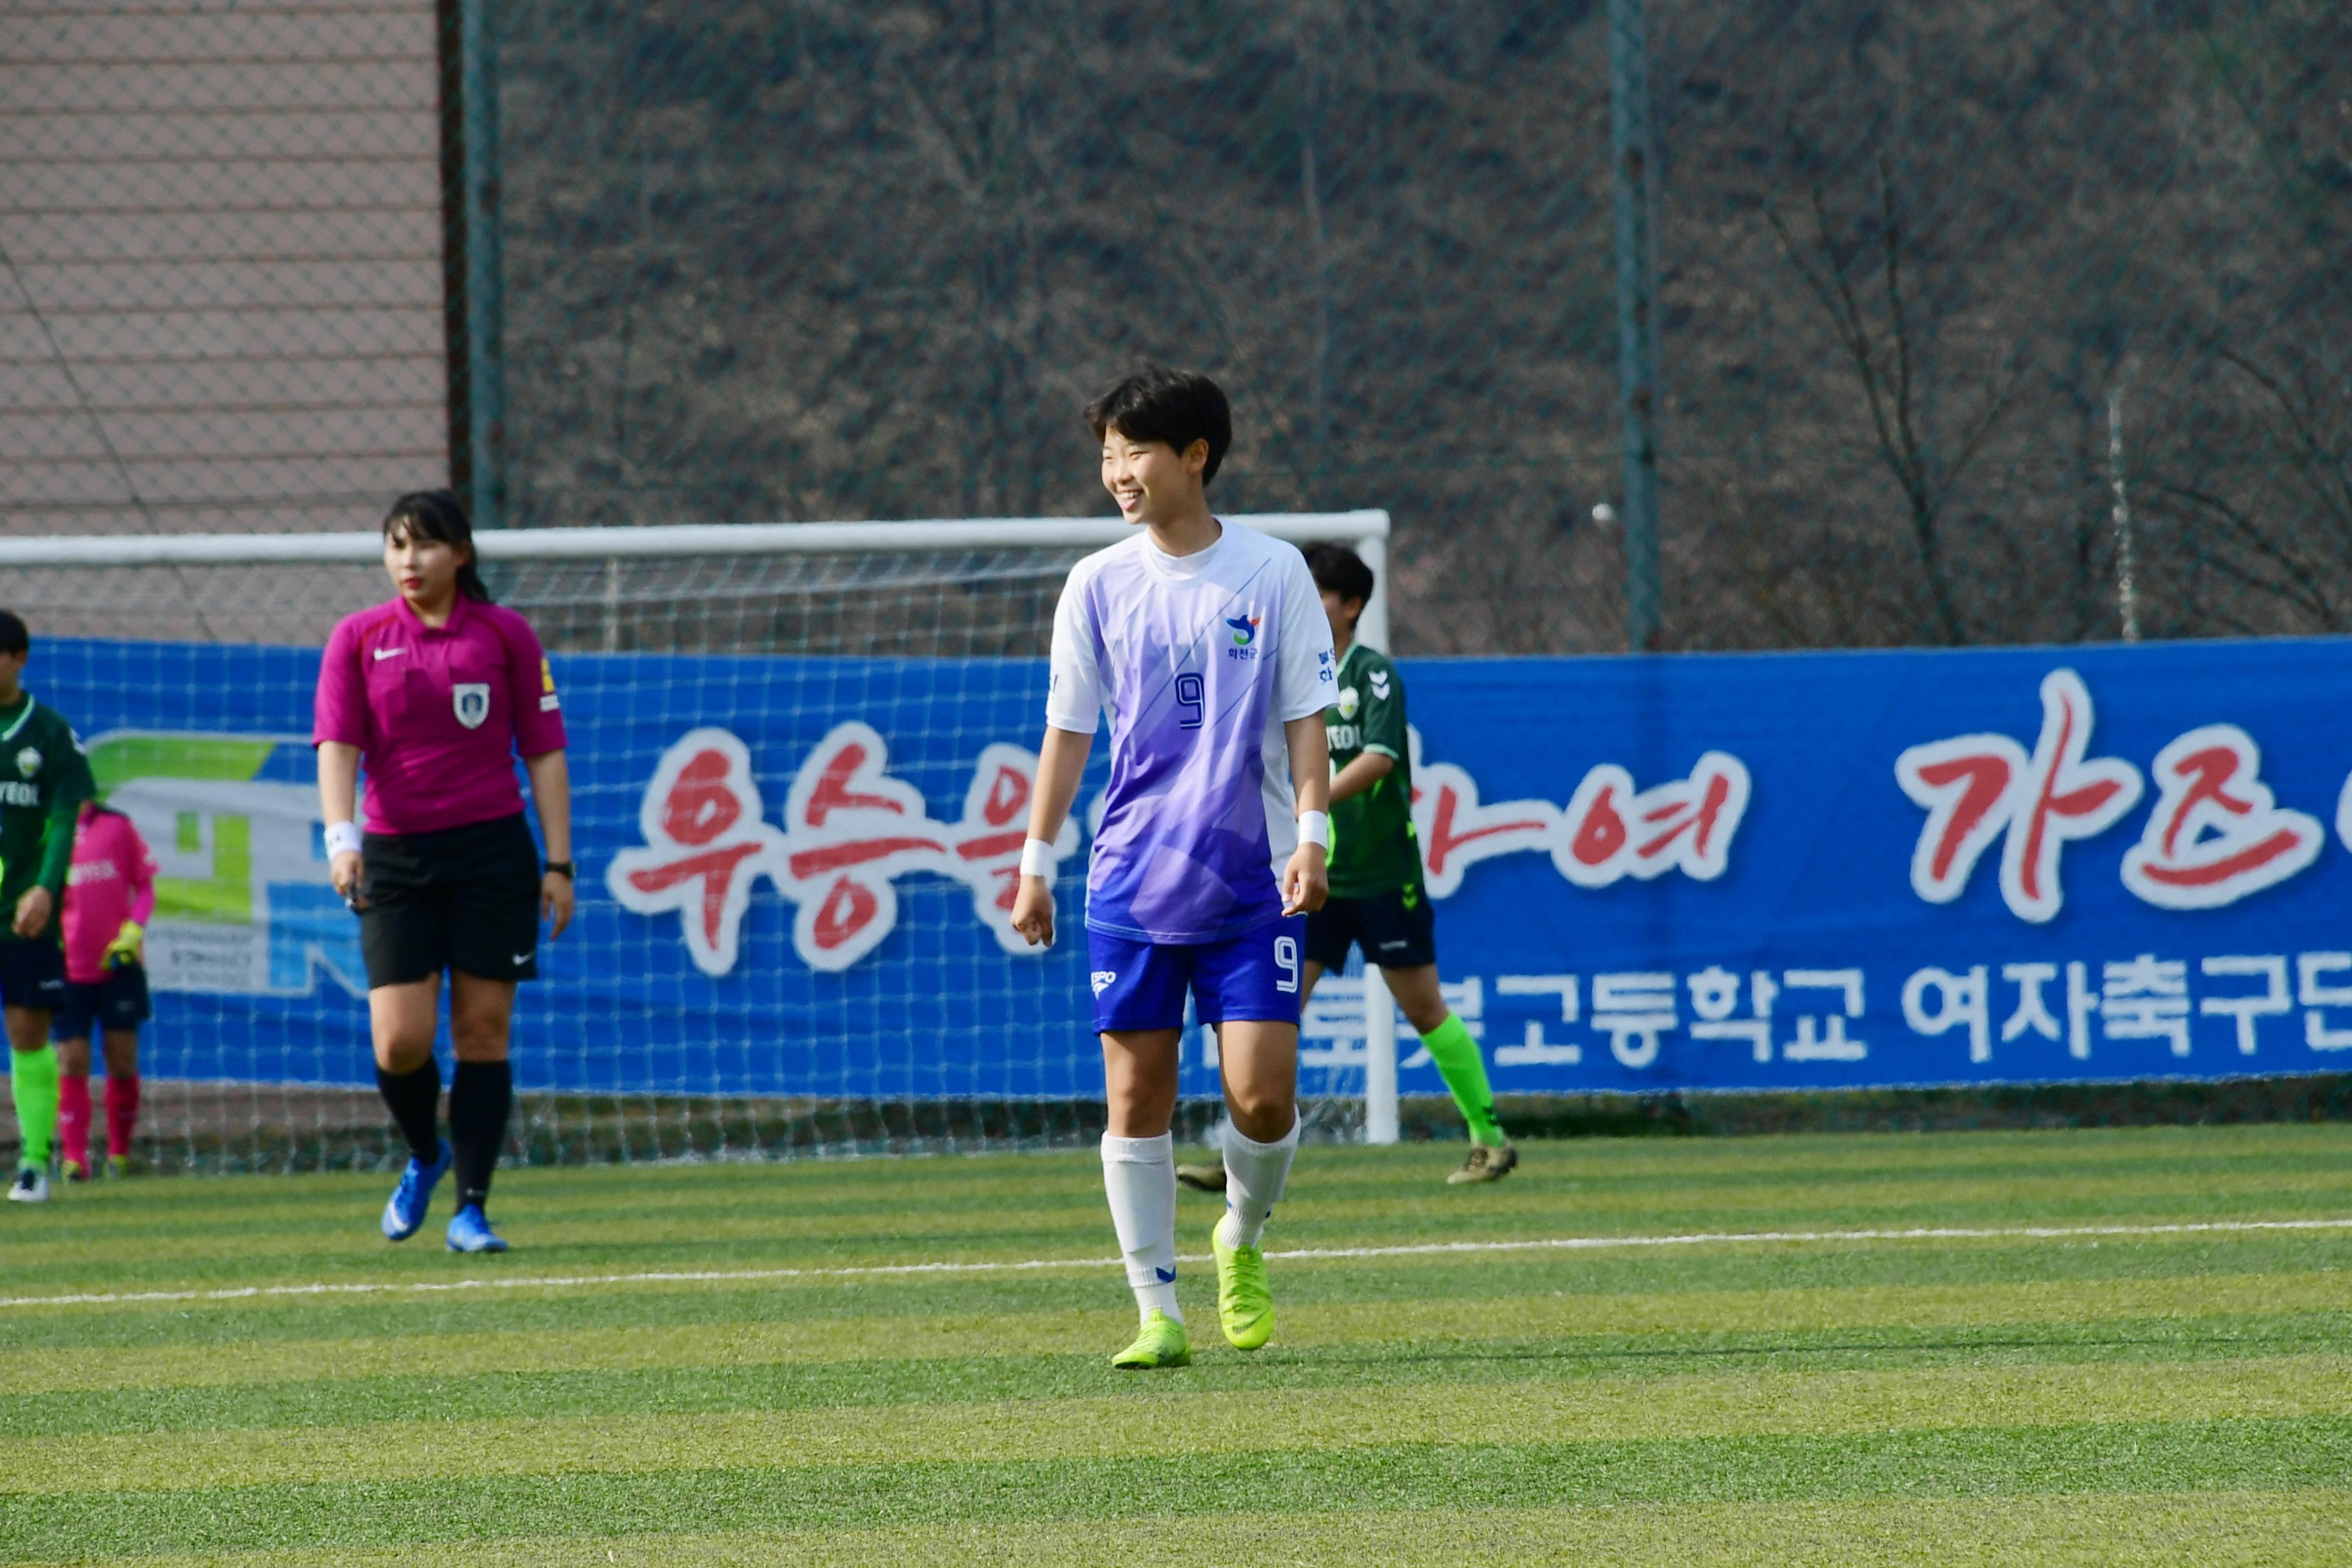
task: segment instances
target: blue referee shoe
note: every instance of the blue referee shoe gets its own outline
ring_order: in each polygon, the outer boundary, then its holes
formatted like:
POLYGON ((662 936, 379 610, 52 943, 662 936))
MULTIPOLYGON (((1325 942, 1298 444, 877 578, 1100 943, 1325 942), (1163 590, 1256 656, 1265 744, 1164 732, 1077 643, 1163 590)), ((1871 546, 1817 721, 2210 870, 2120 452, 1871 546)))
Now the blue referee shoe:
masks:
POLYGON ((493 1253, 508 1251, 508 1244, 492 1231, 481 1207, 473 1204, 460 1208, 449 1222, 446 1232, 446 1248, 452 1252, 469 1253, 493 1253))
POLYGON ((408 1161, 399 1183, 382 1214, 382 1232, 388 1240, 398 1242, 414 1235, 425 1222, 434 1190, 451 1165, 453 1155, 450 1144, 445 1139, 439 1142, 437 1160, 427 1167, 413 1157, 408 1161))

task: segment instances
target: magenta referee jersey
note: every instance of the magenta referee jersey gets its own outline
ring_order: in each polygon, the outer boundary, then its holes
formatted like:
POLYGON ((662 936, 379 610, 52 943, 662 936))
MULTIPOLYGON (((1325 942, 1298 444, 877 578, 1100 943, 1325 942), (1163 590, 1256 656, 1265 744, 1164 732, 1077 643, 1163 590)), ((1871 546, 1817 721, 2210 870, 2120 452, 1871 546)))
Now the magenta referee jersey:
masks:
POLYGON ((519 613, 460 596, 443 627, 428 627, 401 598, 347 616, 327 642, 317 689, 313 742, 356 744, 363 754, 365 829, 378 834, 406 835, 463 826, 515 814, 524 805, 512 759, 516 752, 528 758, 563 749, 567 742, 551 669, 535 633, 519 613))

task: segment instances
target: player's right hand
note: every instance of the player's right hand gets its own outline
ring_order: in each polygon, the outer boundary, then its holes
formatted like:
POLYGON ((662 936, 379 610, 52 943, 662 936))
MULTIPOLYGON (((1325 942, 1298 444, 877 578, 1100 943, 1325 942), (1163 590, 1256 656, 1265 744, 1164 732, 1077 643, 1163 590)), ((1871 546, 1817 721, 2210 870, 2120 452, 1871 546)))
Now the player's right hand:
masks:
POLYGON ((363 871, 363 859, 360 851, 346 849, 335 855, 331 864, 331 879, 338 892, 354 910, 364 907, 365 900, 359 895, 363 871))
POLYGON ((1055 935, 1055 906, 1051 887, 1042 878, 1024 876, 1020 879, 1012 915, 1012 927, 1033 946, 1051 947, 1055 935))
POLYGON ((37 937, 47 929, 55 906, 55 900, 47 888, 36 885, 23 894, 13 914, 12 929, 16 936, 28 940, 37 937))

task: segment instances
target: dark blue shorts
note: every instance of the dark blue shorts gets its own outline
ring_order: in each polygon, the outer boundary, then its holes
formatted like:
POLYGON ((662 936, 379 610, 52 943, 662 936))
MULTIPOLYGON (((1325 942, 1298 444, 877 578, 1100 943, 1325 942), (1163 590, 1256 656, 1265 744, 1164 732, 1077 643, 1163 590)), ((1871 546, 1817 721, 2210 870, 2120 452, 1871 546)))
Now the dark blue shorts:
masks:
POLYGON ((1161 944, 1089 930, 1087 933, 1097 1032, 1123 1032, 1181 1028, 1184 1026, 1187 992, 1194 998, 1198 1021, 1205 1025, 1241 1020, 1298 1023, 1305 916, 1277 919, 1237 936, 1209 943, 1182 945, 1161 944))
POLYGON ((66 1001, 66 970, 63 948, 57 941, 45 939, 24 940, 0 935, 0 1003, 8 1007, 53 1011, 66 1001))
POLYGON ((147 979, 142 964, 129 963, 110 970, 103 980, 93 983, 68 983, 65 998, 53 1016, 52 1038, 57 1041, 89 1040, 94 1030, 107 1032, 134 1030, 152 1016, 147 979))

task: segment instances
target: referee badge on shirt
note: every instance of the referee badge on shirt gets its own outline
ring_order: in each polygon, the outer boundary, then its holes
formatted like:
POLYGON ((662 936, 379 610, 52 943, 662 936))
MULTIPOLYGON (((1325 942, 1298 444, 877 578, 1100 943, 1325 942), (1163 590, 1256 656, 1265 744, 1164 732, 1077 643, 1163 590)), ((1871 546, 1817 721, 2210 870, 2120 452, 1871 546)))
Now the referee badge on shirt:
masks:
POLYGON ((454 685, 453 691, 454 711, 458 721, 468 730, 478 728, 488 716, 490 709, 490 686, 487 683, 460 682, 454 685))

